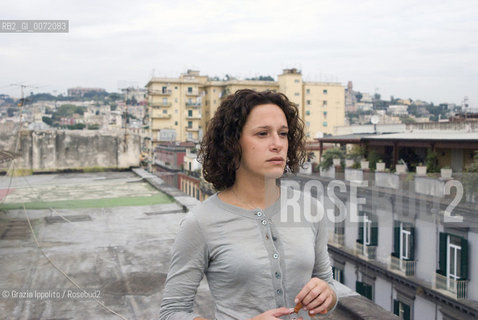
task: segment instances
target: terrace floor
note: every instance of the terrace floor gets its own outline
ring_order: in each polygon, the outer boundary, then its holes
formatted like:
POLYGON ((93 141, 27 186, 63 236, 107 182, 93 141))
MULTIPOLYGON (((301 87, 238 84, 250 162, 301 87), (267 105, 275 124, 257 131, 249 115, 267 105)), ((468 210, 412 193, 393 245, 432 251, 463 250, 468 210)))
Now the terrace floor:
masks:
MULTIPOLYGON (((163 184, 166 194, 156 188, 160 179, 145 175, 140 176, 132 172, 104 172, 100 173, 36 175, 25 177, 0 177, 0 280, 0 314, 16 319, 147 319, 158 318, 165 278, 168 270, 170 251, 180 219, 184 216, 184 208, 194 206, 197 201, 163 184), (147 183, 147 179, 152 179, 157 183, 147 183)), ((196 303, 197 312, 208 318, 213 319, 213 303, 205 279, 199 288, 196 303)), ((348 311, 338 308, 334 313, 322 319, 354 319, 348 311)), ((349 306, 367 309, 367 304, 375 305, 351 295, 348 299, 349 306)))

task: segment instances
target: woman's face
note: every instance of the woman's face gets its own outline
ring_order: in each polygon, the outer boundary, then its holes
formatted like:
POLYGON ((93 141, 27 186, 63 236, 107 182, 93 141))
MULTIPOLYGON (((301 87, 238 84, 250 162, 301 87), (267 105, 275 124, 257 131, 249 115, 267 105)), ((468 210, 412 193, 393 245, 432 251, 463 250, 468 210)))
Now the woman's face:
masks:
POLYGON ((284 112, 275 104, 256 105, 251 111, 242 130, 239 142, 242 149, 242 155, 239 170, 235 173, 252 177, 275 178, 282 176, 286 164, 288 147, 288 130, 287 121, 284 112))

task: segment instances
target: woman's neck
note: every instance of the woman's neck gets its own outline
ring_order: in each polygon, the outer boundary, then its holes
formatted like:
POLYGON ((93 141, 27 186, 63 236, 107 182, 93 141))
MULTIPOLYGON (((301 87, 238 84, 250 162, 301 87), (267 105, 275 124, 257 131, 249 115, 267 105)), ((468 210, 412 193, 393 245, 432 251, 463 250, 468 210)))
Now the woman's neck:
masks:
POLYGON ((264 178, 254 179, 241 179, 237 176, 234 185, 227 191, 231 190, 229 196, 235 197, 235 202, 242 204, 241 207, 252 208, 266 208, 272 205, 279 197, 279 188, 276 184, 276 179, 268 179, 264 178))

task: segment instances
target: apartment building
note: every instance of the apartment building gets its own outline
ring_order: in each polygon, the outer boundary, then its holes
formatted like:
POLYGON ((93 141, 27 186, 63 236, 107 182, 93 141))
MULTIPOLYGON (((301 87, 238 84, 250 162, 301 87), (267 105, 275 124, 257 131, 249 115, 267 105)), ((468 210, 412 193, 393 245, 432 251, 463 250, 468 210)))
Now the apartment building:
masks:
POLYGON ((374 172, 368 169, 332 167, 327 174, 310 177, 303 182, 313 179, 323 185, 323 190, 329 190, 331 181, 343 185, 334 202, 324 199, 323 204, 335 214, 329 229, 329 250, 332 260, 334 278, 403 319, 465 320, 478 318, 478 219, 476 213, 478 206, 478 191, 470 179, 478 179, 477 175, 462 170, 470 164, 470 155, 478 149, 478 132, 469 132, 469 128, 461 132, 442 131, 431 134, 416 131, 414 137, 406 133, 359 137, 354 141, 350 135, 323 138, 324 142, 342 144, 360 144, 370 151, 374 150, 381 156, 390 155, 389 166, 394 167, 393 157, 403 149, 413 149, 418 155, 428 148, 434 148, 439 157, 439 167, 453 167, 453 175, 438 174, 400 173, 381 168, 374 172))
POLYGON ((152 142, 151 151, 161 142, 170 141, 200 141, 210 119, 224 98, 238 90, 247 88, 259 91, 266 90, 275 90, 285 93, 289 99, 298 105, 300 115, 306 124, 307 138, 312 139, 325 133, 332 133, 334 127, 344 125, 344 87, 338 83, 312 82, 304 82, 300 71, 296 69, 285 69, 282 74, 278 76, 278 81, 246 80, 239 80, 232 78, 225 80, 210 79, 197 71, 189 70, 178 78, 152 78, 146 86, 148 92, 150 129, 152 142))

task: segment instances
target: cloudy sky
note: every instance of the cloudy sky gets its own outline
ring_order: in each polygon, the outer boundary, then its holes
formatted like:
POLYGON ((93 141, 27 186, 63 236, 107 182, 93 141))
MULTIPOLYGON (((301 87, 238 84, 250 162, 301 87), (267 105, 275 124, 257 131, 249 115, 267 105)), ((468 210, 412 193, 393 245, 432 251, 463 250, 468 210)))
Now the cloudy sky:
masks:
POLYGON ((263 75, 277 76, 285 68, 298 67, 307 81, 337 81, 345 84, 351 79, 356 90, 373 93, 377 92, 387 99, 391 96, 438 102, 462 103, 464 96, 468 96, 473 107, 478 107, 478 0, 399 0, 359 0, 269 1, 265 0, 221 1, 214 0, 190 1, 137 0, 133 1, 54 0, 1 0, 0 19, 64 19, 70 22, 69 34, 18 34, 0 33, 0 93, 19 95, 19 89, 9 85, 15 83, 33 84, 39 88, 28 91, 62 93, 69 87, 82 86, 104 87, 110 92, 129 85, 144 86, 152 75, 175 77, 188 69, 200 70, 202 74, 221 77, 228 74, 241 78, 263 75))

